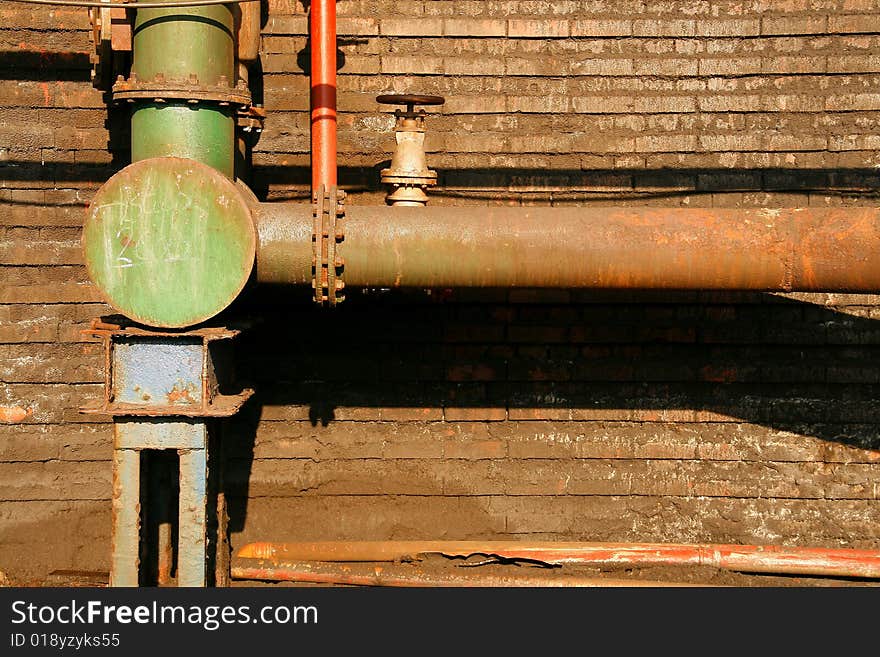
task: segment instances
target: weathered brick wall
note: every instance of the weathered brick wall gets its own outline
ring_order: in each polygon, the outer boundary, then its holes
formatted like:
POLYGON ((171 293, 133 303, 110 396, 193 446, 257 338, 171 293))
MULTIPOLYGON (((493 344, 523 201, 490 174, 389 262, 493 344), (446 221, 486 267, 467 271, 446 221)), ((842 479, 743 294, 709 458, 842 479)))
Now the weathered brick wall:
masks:
MULTIPOLYGON (((871 295, 654 294, 514 291, 353 294, 337 313, 315 311, 301 293, 253 290, 232 310, 265 318, 238 343, 239 374, 257 383, 260 395, 228 429, 234 543, 257 539, 521 537, 599 540, 720 541, 880 548, 879 476, 880 297, 871 295)), ((880 2, 863 0, 502 2, 340 1, 340 178, 355 204, 382 204, 378 173, 390 156, 392 120, 373 98, 388 91, 443 94, 447 104, 429 120, 428 159, 441 176, 432 204, 611 204, 780 207, 876 203, 880 98, 880 2)), ((56 568, 107 569, 111 429, 75 410, 100 392, 100 352, 79 333, 91 318, 109 311, 87 282, 78 243, 84 207, 101 182, 128 161, 126 118, 114 111, 109 122, 103 97, 88 84, 88 22, 84 11, 0 3, 0 420, 0 569, 15 577, 38 577, 56 568)), ((267 127, 256 148, 254 187, 263 198, 301 200, 308 195, 307 24, 301 2, 272 0, 263 32, 263 100, 268 111, 267 127)))

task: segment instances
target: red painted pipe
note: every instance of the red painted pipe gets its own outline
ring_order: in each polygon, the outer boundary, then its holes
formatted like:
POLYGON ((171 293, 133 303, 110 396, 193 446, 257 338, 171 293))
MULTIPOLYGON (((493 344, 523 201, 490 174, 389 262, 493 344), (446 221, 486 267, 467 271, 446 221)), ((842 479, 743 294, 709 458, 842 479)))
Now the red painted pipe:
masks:
POLYGON ((587 543, 563 542, 467 541, 417 541, 335 542, 309 543, 253 543, 244 546, 238 553, 240 558, 328 562, 392 562, 416 558, 425 554, 440 554, 450 557, 467 557, 473 555, 490 555, 510 560, 527 560, 556 565, 566 564, 644 566, 671 565, 686 566, 704 565, 732 571, 753 573, 872 578, 880 578, 880 551, 874 550, 711 544, 587 543))
POLYGON ((312 190, 317 191, 322 186, 330 187, 337 185, 337 123, 336 100, 337 93, 336 70, 337 65, 336 50, 336 0, 312 0, 310 18, 311 64, 311 144, 312 190))

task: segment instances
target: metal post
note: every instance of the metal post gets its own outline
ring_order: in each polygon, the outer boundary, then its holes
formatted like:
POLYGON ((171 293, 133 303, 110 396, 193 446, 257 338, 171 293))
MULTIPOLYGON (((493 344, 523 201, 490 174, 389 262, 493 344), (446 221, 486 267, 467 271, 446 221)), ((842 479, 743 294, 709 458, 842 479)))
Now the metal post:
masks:
POLYGON ((178 560, 178 587, 204 587, 206 582, 206 520, 207 468, 207 449, 179 450, 180 464, 180 478, 178 560))
POLYGON ((140 519, 140 451, 132 449, 114 449, 113 465, 112 536, 110 585, 114 587, 137 587, 139 583, 140 519))
MULTIPOLYGON (((211 345, 216 341, 234 337, 239 331, 223 328, 205 328, 184 332, 169 333, 95 321, 89 333, 102 339, 105 349, 105 396, 98 405, 84 408, 80 412, 114 416, 115 425, 111 581, 112 586, 137 586, 147 578, 140 575, 144 567, 140 559, 140 510, 142 505, 162 503, 163 495, 142 501, 141 490, 150 491, 150 486, 141 486, 140 473, 141 452, 147 450, 172 451, 179 455, 178 554, 177 582, 179 586, 205 586, 207 582, 207 548, 224 549, 225 534, 210 542, 207 531, 208 449, 209 418, 227 417, 237 412, 254 391, 248 388, 235 395, 220 395, 217 372, 231 373, 230 368, 219 365, 222 353, 211 345)), ((160 586, 167 583, 167 555, 162 554, 165 540, 160 529, 157 554, 146 554, 151 566, 155 562, 160 586)))

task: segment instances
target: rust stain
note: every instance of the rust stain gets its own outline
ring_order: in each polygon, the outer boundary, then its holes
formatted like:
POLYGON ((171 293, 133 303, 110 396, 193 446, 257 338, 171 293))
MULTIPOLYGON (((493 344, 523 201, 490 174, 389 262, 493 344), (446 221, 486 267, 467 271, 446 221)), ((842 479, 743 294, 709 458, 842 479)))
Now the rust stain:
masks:
POLYGON ((200 403, 192 396, 195 391, 192 386, 185 386, 181 387, 179 384, 175 384, 171 391, 166 394, 166 398, 169 405, 179 405, 183 404, 187 405, 200 403))
POLYGON ((50 100, 50 96, 49 87, 47 82, 41 82, 40 85, 43 91, 44 95, 44 104, 49 107, 51 103, 50 100))
POLYGON ((17 423, 22 421, 32 414, 32 408, 25 408, 18 406, 9 406, 7 407, 0 407, 0 422, 7 423, 17 423))

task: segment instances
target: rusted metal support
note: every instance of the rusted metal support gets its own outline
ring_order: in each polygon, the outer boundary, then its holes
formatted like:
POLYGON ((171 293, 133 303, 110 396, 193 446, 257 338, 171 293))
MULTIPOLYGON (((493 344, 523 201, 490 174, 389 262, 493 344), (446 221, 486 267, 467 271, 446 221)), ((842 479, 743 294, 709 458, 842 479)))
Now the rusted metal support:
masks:
MULTIPOLYGON (((125 323, 112 324, 97 320, 84 333, 103 341, 105 356, 104 396, 98 403, 80 409, 80 413, 119 416, 175 417, 227 417, 235 414, 254 391, 248 388, 234 395, 219 394, 220 383, 214 361, 221 350, 220 343, 238 336, 240 330, 220 327, 206 327, 183 332, 148 330, 125 323)), ((156 449, 177 449, 177 445, 167 444, 161 432, 157 432, 150 440, 156 443, 156 449)))
POLYGON ((207 469, 207 441, 202 449, 189 449, 179 450, 180 464, 180 482, 178 548, 178 587, 203 587, 206 583, 206 539, 207 469))
POLYGON ((389 587, 435 587, 560 588, 685 587, 700 585, 648 580, 622 579, 590 577, 562 572, 535 574, 509 574, 480 572, 478 568, 461 569, 451 568, 427 568, 419 564, 383 564, 307 562, 266 562, 258 560, 237 559, 233 564, 231 572, 233 580, 286 581, 290 582, 389 587))
POLYGON ((112 537, 111 542, 111 562, 110 585, 116 587, 137 587, 139 583, 140 561, 140 451, 132 449, 115 449, 113 459, 112 537))
POLYGON ((276 561, 359 562, 394 562, 418 560, 430 554, 465 558, 479 554, 505 561, 519 561, 555 565, 656 566, 708 566, 737 572, 866 578, 880 578, 880 551, 875 550, 716 544, 668 544, 484 541, 409 541, 286 543, 252 543, 240 548, 238 558, 276 561))
MULTIPOLYGON (((880 290, 880 210, 873 208, 799 209, 504 208, 347 206, 343 240, 337 246, 347 287, 412 287, 419 288, 482 287, 694 289, 777 291, 875 292, 880 290)), ((258 229, 257 276, 263 282, 308 285, 312 282, 312 210, 303 204, 260 204, 255 208, 258 229)))
POLYGON ((312 190, 314 195, 323 186, 328 189, 337 185, 337 113, 336 108, 337 90, 336 71, 337 67, 336 20, 336 0, 312 0, 310 11, 311 85, 310 101, 311 115, 312 190))
MULTIPOLYGON (((178 586, 204 586, 207 582, 207 549, 226 549, 215 541, 209 547, 207 534, 208 436, 210 418, 233 415, 254 391, 247 389, 236 395, 220 395, 223 373, 232 374, 223 364, 222 344, 239 333, 236 329, 203 328, 185 332, 148 331, 137 327, 97 321, 87 333, 100 338, 105 345, 105 394, 99 405, 80 409, 85 412, 114 416, 114 483, 111 574, 112 586, 136 586, 146 578, 141 576, 140 552, 142 488, 140 478, 140 462, 143 451, 168 450, 179 455, 179 482, 177 566, 178 586)), ((157 562, 158 583, 165 584, 171 579, 167 570, 171 561, 163 546, 171 529, 160 530, 156 554, 148 556, 157 562)), ((158 503, 158 497, 142 502, 146 505, 158 503)))

